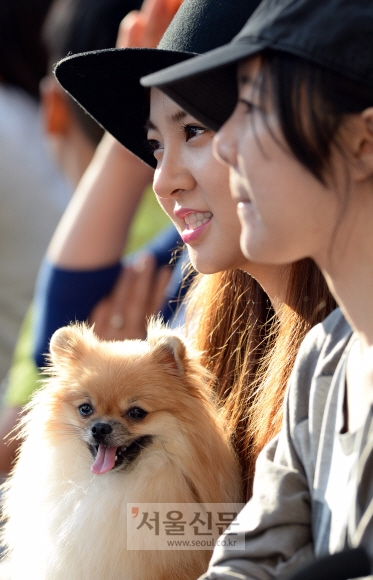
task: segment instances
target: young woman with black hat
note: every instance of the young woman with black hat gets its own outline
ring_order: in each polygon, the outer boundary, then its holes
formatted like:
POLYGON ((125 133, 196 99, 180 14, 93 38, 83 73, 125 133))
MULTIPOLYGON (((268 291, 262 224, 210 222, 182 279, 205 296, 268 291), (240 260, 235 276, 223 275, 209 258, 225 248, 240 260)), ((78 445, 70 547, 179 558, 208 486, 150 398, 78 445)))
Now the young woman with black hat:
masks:
MULTIPOLYGON (((193 301, 198 322, 193 326, 199 348, 205 352, 205 362, 218 378, 218 384, 212 386, 218 391, 227 414, 244 471, 245 495, 250 496, 255 457, 266 441, 279 430, 282 418, 282 402, 284 387, 299 344, 307 329, 326 316, 333 306, 320 274, 309 260, 290 268, 276 268, 278 290, 269 290, 272 300, 278 295, 278 319, 274 317, 265 292, 257 282, 240 268, 253 272, 266 288, 266 278, 273 268, 261 268, 244 262, 238 246, 238 230, 236 225, 220 225, 216 215, 204 229, 199 242, 195 234, 187 235, 186 241, 201 271, 218 273, 202 279, 195 291, 193 301), (215 247, 220 235, 224 240, 218 253, 215 247), (236 244, 234 252, 227 260, 227 253, 231 244, 236 244)), ((218 4, 212 0, 201 2, 185 1, 156 51, 105 51, 67 58, 56 67, 56 76, 65 88, 107 129, 124 145, 150 165, 156 168, 155 188, 169 206, 168 212, 181 230, 185 230, 184 216, 173 214, 178 202, 182 208, 188 207, 196 214, 201 210, 214 214, 215 208, 225 203, 221 198, 228 193, 228 182, 211 158, 211 133, 183 114, 173 103, 162 98, 157 105, 153 91, 150 97, 152 106, 149 125, 149 95, 137 84, 142 73, 191 58, 192 53, 206 51, 207 46, 220 44, 228 33, 231 38, 234 26, 241 27, 244 14, 249 15, 257 3, 223 1, 218 4), (165 118, 160 113, 165 106, 175 124, 170 133, 165 118), (152 132, 148 136, 155 146, 155 155, 147 144, 143 127, 147 124, 152 132), (198 196, 198 203, 187 206, 188 196, 198 196), (212 206, 202 196, 210 191, 212 206), (167 186, 160 183, 168 171, 167 186), (211 180, 219 176, 218 190, 211 180), (173 163, 164 160, 174 155, 173 163)))
POLYGON ((281 264, 308 256, 316 261, 340 307, 309 333, 302 346, 288 388, 285 421, 281 434, 265 450, 259 459, 253 498, 239 516, 239 524, 246 535, 246 550, 241 556, 225 550, 215 553, 207 578, 230 577, 235 573, 252 578, 272 578, 299 565, 309 557, 335 553, 348 547, 364 546, 373 564, 372 423, 373 381, 373 318, 372 299, 373 277, 373 8, 370 2, 335 0, 320 4, 309 0, 265 0, 233 43, 183 66, 175 67, 145 80, 145 86, 159 86, 203 122, 216 129, 226 121, 216 139, 217 155, 230 166, 232 188, 243 230, 242 249, 252 260, 281 264), (234 78, 238 71, 238 102, 232 114, 237 94, 234 78), (225 98, 219 103, 215 95, 225 94, 225 98), (217 103, 211 113, 211 102, 217 103))

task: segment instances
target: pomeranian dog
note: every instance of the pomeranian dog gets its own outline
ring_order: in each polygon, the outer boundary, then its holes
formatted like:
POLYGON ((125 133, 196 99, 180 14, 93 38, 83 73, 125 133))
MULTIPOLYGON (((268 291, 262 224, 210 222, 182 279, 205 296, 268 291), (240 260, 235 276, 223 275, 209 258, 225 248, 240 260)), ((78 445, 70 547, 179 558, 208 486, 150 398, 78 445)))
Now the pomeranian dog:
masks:
POLYGON ((4 529, 2 541, 7 551, 1 578, 43 580, 193 580, 206 570, 211 550, 156 549, 157 536, 128 550, 127 523, 127 504, 208 503, 229 504, 241 501, 240 468, 230 443, 230 438, 207 385, 208 373, 198 362, 198 356, 189 349, 181 335, 153 320, 149 325, 147 341, 134 340, 107 342, 99 340, 91 329, 83 325, 74 325, 60 329, 53 335, 50 346, 50 366, 45 384, 35 395, 23 420, 21 437, 23 441, 16 464, 3 489, 3 507, 4 529))

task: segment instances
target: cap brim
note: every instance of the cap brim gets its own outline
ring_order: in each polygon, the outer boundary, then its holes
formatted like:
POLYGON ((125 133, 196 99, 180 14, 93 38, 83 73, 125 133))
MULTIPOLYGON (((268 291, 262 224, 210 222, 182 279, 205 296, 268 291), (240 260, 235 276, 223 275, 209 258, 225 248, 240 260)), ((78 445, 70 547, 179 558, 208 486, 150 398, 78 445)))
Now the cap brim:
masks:
POLYGON ((159 88, 189 113, 215 131, 219 129, 229 117, 233 111, 237 101, 236 65, 241 60, 254 55, 266 48, 266 42, 249 43, 245 41, 237 41, 218 48, 203 55, 197 56, 191 60, 174 65, 142 78, 140 83, 145 87, 155 87, 159 88))
POLYGON ((54 71, 57 79, 62 86, 86 111, 98 123, 128 149, 151 167, 155 168, 157 162, 147 144, 145 129, 145 124, 149 115, 149 99, 146 91, 140 84, 140 78, 161 69, 181 62, 194 56, 194 54, 156 49, 108 49, 69 56, 57 63, 54 71))

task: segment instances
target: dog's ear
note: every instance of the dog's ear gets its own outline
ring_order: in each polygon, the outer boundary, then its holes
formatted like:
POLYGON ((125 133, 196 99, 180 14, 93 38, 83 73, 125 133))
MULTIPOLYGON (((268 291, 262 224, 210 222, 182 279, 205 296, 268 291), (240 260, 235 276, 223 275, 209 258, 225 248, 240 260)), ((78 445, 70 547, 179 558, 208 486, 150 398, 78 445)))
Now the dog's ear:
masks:
POLYGON ((178 336, 172 335, 159 336, 157 341, 153 341, 153 348, 152 352, 155 358, 162 366, 167 373, 176 376, 183 376, 185 371, 186 353, 186 347, 182 340, 178 336))
POLYGON ((75 325, 70 325, 72 326, 63 327, 57 330, 53 335, 50 342, 50 359, 53 364, 59 366, 81 359, 84 351, 84 345, 85 341, 83 335, 87 333, 93 334, 90 329, 75 325))
POLYGON ((151 351, 156 361, 160 363, 165 371, 174 376, 183 376, 184 374, 187 362, 187 349, 185 343, 175 330, 171 330, 165 325, 160 317, 151 317, 148 323, 147 332, 147 341, 152 350, 151 351))

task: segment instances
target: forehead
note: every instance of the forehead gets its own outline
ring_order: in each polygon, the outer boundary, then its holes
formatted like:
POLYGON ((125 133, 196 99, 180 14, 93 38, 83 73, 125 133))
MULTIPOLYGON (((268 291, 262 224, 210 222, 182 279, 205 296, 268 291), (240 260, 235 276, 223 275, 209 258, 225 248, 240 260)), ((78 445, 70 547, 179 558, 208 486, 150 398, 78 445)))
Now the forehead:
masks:
MULTIPOLYGON (((132 352, 110 352, 109 347, 106 352, 93 352, 71 373, 63 394, 64 400, 84 398, 89 398, 94 402, 104 407, 111 405, 125 404, 143 397, 147 398, 153 393, 154 389, 162 390, 165 382, 173 384, 173 379, 164 370, 161 364, 157 361, 149 350, 142 353, 140 350, 132 352)), ((109 346, 116 347, 115 343, 109 346)))
POLYGON ((153 87, 150 92, 150 115, 147 124, 147 128, 156 128, 161 122, 170 125, 174 125, 179 123, 189 116, 182 108, 160 90, 153 87))

